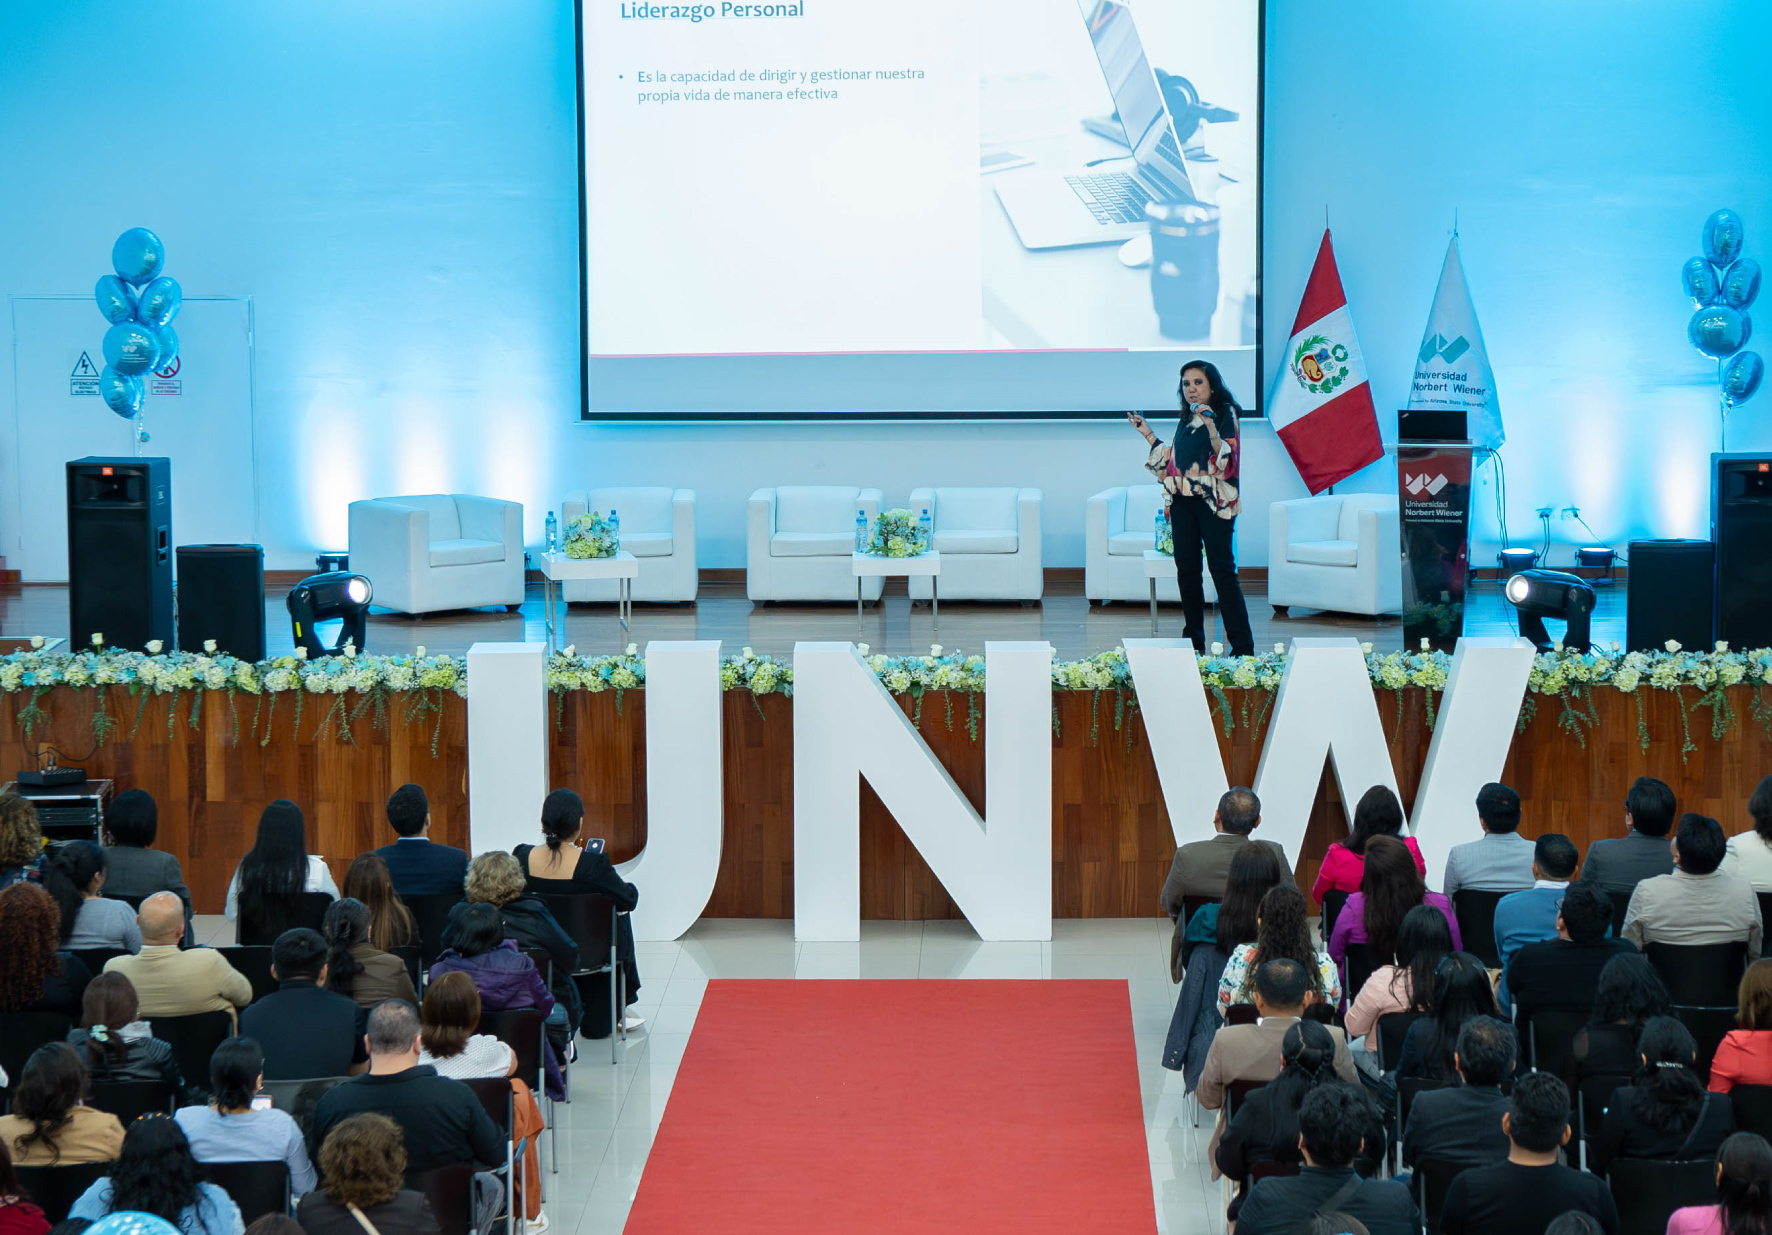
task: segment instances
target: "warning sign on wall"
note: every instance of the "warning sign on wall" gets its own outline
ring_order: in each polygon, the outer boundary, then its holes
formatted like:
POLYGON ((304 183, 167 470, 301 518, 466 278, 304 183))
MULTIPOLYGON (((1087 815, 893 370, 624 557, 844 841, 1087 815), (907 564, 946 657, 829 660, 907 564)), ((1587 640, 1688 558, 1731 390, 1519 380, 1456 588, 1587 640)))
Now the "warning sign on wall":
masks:
POLYGON ((70 396, 99 396, 98 386, 100 370, 94 365, 87 351, 81 351, 73 367, 70 379, 70 396))
POLYGON ((182 365, 182 357, 176 356, 169 365, 152 373, 148 385, 149 395, 170 396, 178 396, 182 394, 182 379, 178 378, 182 365))

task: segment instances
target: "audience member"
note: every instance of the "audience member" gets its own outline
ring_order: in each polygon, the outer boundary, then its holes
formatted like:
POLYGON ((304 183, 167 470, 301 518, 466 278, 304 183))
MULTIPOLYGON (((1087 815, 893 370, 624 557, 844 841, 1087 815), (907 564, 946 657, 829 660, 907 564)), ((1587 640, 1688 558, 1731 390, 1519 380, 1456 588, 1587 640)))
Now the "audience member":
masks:
POLYGON ((1409 911, 1423 904, 1440 912, 1446 919, 1454 952, 1463 947, 1452 904, 1441 894, 1428 892, 1408 849, 1394 837, 1375 837, 1367 843, 1361 891, 1351 894, 1334 924, 1328 944, 1328 955, 1338 964, 1347 959, 1349 945, 1364 944, 1375 967, 1394 962, 1401 923, 1409 911))
POLYGON ((1395 960, 1376 969, 1351 1001, 1344 1022, 1351 1041, 1358 1038, 1365 1049, 1355 1054, 1356 1062, 1376 1061, 1380 1043, 1378 1019, 1391 1013, 1429 1010, 1435 970, 1441 961, 1453 951, 1451 924, 1445 915, 1432 905, 1418 904, 1405 914, 1396 935, 1395 960))
POLYGON ((1604 1229, 1598 1220, 1588 1213, 1578 1210, 1570 1210, 1556 1217, 1545 1227, 1544 1235, 1605 1235, 1604 1229))
POLYGON ((154 1037, 149 1022, 139 1016, 137 994, 128 978, 120 973, 107 971, 96 976, 88 985, 83 995, 83 1014, 80 1027, 69 1030, 66 1040, 83 1054, 83 1062, 91 1079, 108 1082, 162 1081, 177 1093, 183 1084, 169 1044, 154 1037))
POLYGON ((1431 1005, 1433 1016, 1418 1019, 1410 1025, 1395 1072, 1399 1080, 1417 1077, 1456 1082, 1455 1051, 1464 1023, 1477 1016, 1499 1018, 1488 973, 1481 960, 1467 953, 1457 952, 1446 957, 1436 969, 1431 1005))
MULTIPOLYGON (((1239 847, 1231 862, 1225 895, 1214 918, 1213 938, 1183 953, 1188 965, 1165 1044, 1163 1065, 1167 1070, 1183 1072, 1185 1088, 1192 1093, 1201 1075, 1213 1035, 1224 1021, 1218 1010, 1217 993, 1228 958, 1241 945, 1256 942, 1259 904, 1268 891, 1291 877, 1271 848, 1258 844, 1239 847)), ((1194 935, 1196 925, 1190 921, 1187 934, 1194 935)))
POLYGON ((1642 880, 1671 873, 1674 867, 1667 839, 1676 817, 1676 796, 1665 783, 1652 777, 1638 777, 1624 799, 1625 836, 1599 840, 1590 845, 1582 872, 1582 881, 1597 884, 1609 894, 1629 894, 1642 880))
POLYGON ((240 1032, 257 1040, 266 1053, 266 1078, 276 1080, 334 1077, 361 1072, 367 1057, 363 1041, 367 1011, 348 998, 324 988, 327 977, 327 945, 319 932, 297 927, 278 936, 272 948, 272 975, 279 980, 279 989, 254 1002, 240 1017, 240 1032))
POLYGON ((1502 897, 1496 906, 1492 922, 1493 934, 1503 975, 1498 985, 1498 1001, 1504 1011, 1510 1007, 1510 998, 1505 979, 1506 968, 1515 954, 1524 946, 1557 938, 1557 922, 1561 904, 1570 886, 1579 862, 1579 851, 1568 837, 1559 833, 1544 833, 1535 840, 1532 866, 1533 882, 1531 887, 1502 897))
POLYGON ((135 1119, 124 1136, 122 1148, 110 1174, 97 1180, 70 1208, 70 1216, 97 1220, 113 1212, 148 1213, 170 1222, 185 1235, 243 1235, 244 1225, 237 1205, 220 1186, 202 1181, 202 1174, 183 1131, 175 1120, 160 1113, 135 1119))
POLYGON ((1229 956, 1219 984, 1217 999, 1221 1016, 1233 1004, 1250 1003, 1255 977, 1261 966, 1275 959, 1290 958, 1304 967, 1313 997, 1334 1006, 1341 1001, 1340 972, 1329 954, 1314 948, 1307 901, 1294 884, 1283 881, 1269 890, 1259 904, 1256 942, 1237 946, 1229 956))
POLYGON ((330 905, 324 919, 323 934, 328 944, 326 988, 353 1000, 367 1010, 386 998, 397 998, 416 1003, 417 996, 409 970, 401 958, 373 946, 372 919, 367 906, 355 898, 343 897, 330 905))
POLYGON ((116 957, 106 963, 105 972, 120 974, 129 979, 137 994, 140 1014, 149 1019, 189 1015, 211 1011, 235 1012, 252 1001, 251 981, 234 969, 219 950, 211 948, 182 949, 179 945, 188 925, 181 902, 173 892, 159 892, 142 901, 137 917, 144 946, 137 955, 116 957))
MULTIPOLYGON (((622 914, 617 921, 617 958, 624 971, 625 1002, 631 1006, 637 999, 640 985, 629 913, 638 902, 638 887, 621 879, 600 844, 581 848, 575 842, 583 831, 584 809, 580 797, 572 790, 560 789, 551 792, 542 804, 541 821, 546 847, 518 845, 512 851, 526 875, 529 892, 542 895, 598 893, 613 897, 622 914)), ((633 1030, 644 1024, 642 1017, 625 1016, 625 1028, 633 1030)), ((608 1024, 613 1027, 615 1015, 625 1015, 625 1009, 613 1010, 608 1024)), ((601 1018, 592 1018, 597 1030, 602 1028, 601 1018)), ((604 1036, 594 1031, 587 1036, 604 1036)))
POLYGON ((20 881, 42 882, 47 859, 36 809, 29 800, 15 793, 0 794, 0 890, 20 881))
POLYGON ((1727 1093, 1736 1085, 1772 1085, 1772 959, 1760 959, 1747 968, 1738 987, 1737 1029, 1729 1031, 1718 1046, 1710 1068, 1709 1087, 1714 1092, 1727 1093))
POLYGON ((59 948, 59 912, 52 897, 40 885, 19 879, 0 892, 0 989, 0 1012, 57 1012, 71 1017, 79 1015, 82 996, 91 974, 80 958, 59 948))
POLYGON ((400 786, 386 802, 386 817, 398 839, 374 852, 386 865, 395 891, 402 896, 434 895, 459 892, 466 874, 469 859, 463 850, 433 842, 428 838, 432 821, 425 792, 420 786, 411 783, 400 786))
MULTIPOLYGON (((1236 1235, 1292 1235, 1317 1214, 1333 1212, 1358 1220, 1371 1235, 1419 1235, 1419 1214, 1406 1186, 1393 1181, 1360 1178, 1353 1165, 1359 1155, 1377 1156, 1368 1139, 1372 1116, 1371 1100, 1355 1085, 1328 1084, 1309 1092, 1298 1113, 1299 1143, 1304 1165, 1298 1176, 1265 1178, 1255 1185, 1240 1208, 1235 1227, 1236 1235)), ((1347 1223, 1337 1223, 1333 1230, 1349 1230, 1347 1223)))
POLYGON ((1483 836, 1479 840, 1455 846, 1450 850, 1444 874, 1444 893, 1449 899, 1460 889, 1508 892, 1532 887, 1534 845, 1517 834, 1522 815, 1519 794, 1508 786, 1491 781, 1479 790, 1475 805, 1483 836))
MULTIPOLYGON (((1195 1095, 1202 1109, 1222 1110, 1226 1089, 1231 1082, 1241 1080, 1270 1081, 1280 1073, 1283 1064, 1282 1047, 1288 1026, 1299 1022, 1313 997, 1315 979, 1311 968, 1288 956, 1265 961, 1256 972, 1252 998, 1260 1018, 1256 1024, 1227 1025, 1214 1036, 1195 1095)), ((1340 1078, 1351 1081, 1357 1077, 1341 1028, 1327 1027, 1334 1041, 1334 1070, 1340 1078)), ((1214 1130, 1208 1152, 1215 1162, 1216 1147, 1226 1125, 1221 1115, 1214 1130)))
POLYGON ((1668 1222, 1665 1235, 1763 1235, 1772 1225, 1772 1146, 1761 1136, 1751 1132, 1738 1132, 1724 1140, 1718 1151, 1716 1184, 1718 1204, 1711 1206, 1688 1206, 1675 1210, 1668 1222))
POLYGON ((1465 1022, 1458 1035, 1454 1066, 1462 1084, 1419 1092, 1414 1098, 1403 1133, 1401 1154, 1404 1164, 1413 1168, 1425 1161, 1481 1166, 1505 1161, 1509 1151, 1509 1141, 1501 1126, 1508 1104, 1500 1086, 1514 1075, 1517 1064, 1517 1039, 1511 1027, 1495 1018, 1480 1015, 1465 1022))
POLYGON ((69 949, 118 949, 132 953, 139 951, 142 943, 133 908, 123 901, 105 898, 102 894, 108 872, 105 851, 93 841, 77 840, 63 843, 51 851, 43 884, 55 900, 60 914, 60 934, 62 946, 69 949))
POLYGON ((400 1125, 384 1115, 368 1111, 341 1120, 328 1133, 318 1152, 325 1183, 322 1189, 304 1195, 296 1211, 304 1235, 365 1235, 365 1226, 379 1235, 436 1235, 440 1228, 423 1192, 403 1188, 410 1161, 400 1125))
POLYGON ((1414 837, 1402 835, 1405 821, 1401 805, 1394 792, 1382 785, 1374 785, 1362 796, 1355 808, 1350 834, 1345 841, 1330 843, 1311 890, 1311 898, 1321 903, 1326 893, 1333 891, 1355 893, 1361 889, 1367 843, 1375 836, 1387 836, 1401 840, 1409 850, 1420 873, 1425 876, 1426 866, 1414 837))
POLYGON ((1637 951, 1628 941, 1610 936, 1614 910, 1610 898, 1598 884, 1579 882, 1570 885, 1555 913, 1555 938, 1518 947, 1508 962, 1498 993, 1504 1011, 1510 1002, 1519 1018, 1541 1011, 1587 1012, 1593 1007, 1603 966, 1615 956, 1637 951))
MULTIPOLYGON (((319 1100, 309 1132, 310 1144, 324 1144, 331 1130, 346 1118, 368 1111, 379 1111, 392 1117, 403 1131, 407 1177, 459 1162, 498 1163, 505 1159, 506 1142, 467 1085, 439 1076, 433 1066, 421 1064, 421 1022, 416 1009, 402 1001, 388 1000, 371 1011, 368 1022, 369 1072, 330 1090, 319 1100)), ((323 1153, 320 1158, 321 1174, 329 1177, 331 1166, 323 1153)))
POLYGON ((237 921, 241 937, 274 937, 298 924, 301 893, 323 893, 335 899, 339 891, 323 858, 307 853, 304 817, 297 803, 281 798, 267 805, 261 813, 254 844, 238 865, 227 890, 224 915, 231 921, 237 921))
POLYGON ((1723 868, 1725 873, 1749 881, 1756 892, 1772 892, 1772 776, 1766 776, 1759 783, 1748 801, 1748 811, 1754 826, 1749 830, 1729 838, 1723 868))
MULTIPOLYGON (((552 1030, 566 1030, 566 1010, 556 1002, 533 961, 521 951, 515 941, 506 937, 498 909, 487 903, 468 904, 453 926, 449 946, 428 971, 431 982, 447 972, 459 972, 469 976, 478 990, 484 1009, 496 1011, 519 1008, 534 1008, 542 1012, 552 1030)), ((565 1095, 552 1038, 545 1053, 549 1093, 558 1100, 565 1095)))
POLYGON ((305 1235, 304 1229, 296 1219, 284 1212, 265 1213, 246 1226, 245 1235, 305 1235))
POLYGON ((511 854, 501 850, 489 850, 474 857, 463 884, 465 902, 451 908, 441 943, 446 948, 452 946, 457 925, 470 904, 483 903, 498 908, 505 936, 524 950, 539 949, 548 953, 551 961, 550 989, 558 1006, 566 1008, 565 1034, 551 1034, 558 1052, 563 1052, 583 1017, 578 990, 570 975, 578 968, 579 955, 576 943, 567 935, 541 898, 529 894, 521 866, 511 854))
POLYGON ((1596 1175, 1558 1163, 1558 1151, 1569 1140, 1569 1090, 1560 1080, 1545 1072, 1531 1072, 1517 1080, 1501 1124, 1510 1142, 1507 1160, 1501 1164, 1468 1170, 1453 1178, 1440 1213, 1442 1235, 1514 1235, 1545 1230, 1557 1217, 1575 1209, 1595 1217, 1605 1235, 1617 1235, 1618 1215, 1606 1183, 1596 1175))
POLYGON ((1639 1043, 1639 1068, 1634 1084, 1619 1088, 1607 1105, 1604 1118, 1587 1158, 1591 1171, 1604 1175, 1613 1159, 1691 1160, 1711 1156, 1735 1127, 1731 1101, 1725 1096, 1707 1091, 1697 1071, 1697 1046, 1690 1032, 1676 1018, 1664 1016, 1651 1019, 1644 1027, 1639 1043))
POLYGON ((32 1203, 17 1177, 11 1157, 4 1145, 0 1143, 0 1235, 47 1235, 50 1225, 40 1208, 32 1203))
POLYGON ((343 897, 363 902, 369 912, 371 937, 379 947, 386 949, 414 945, 420 942, 414 917, 396 891, 384 859, 375 851, 357 856, 347 869, 343 886, 343 897))
POLYGON ((141 789, 130 789, 116 796, 107 806, 104 818, 104 832, 108 847, 108 869, 105 886, 109 895, 139 902, 163 890, 176 895, 183 906, 188 928, 192 911, 190 893, 184 882, 177 856, 150 848, 157 837, 157 806, 151 795, 141 789))
POLYGON ((207 1105, 184 1106, 175 1117, 188 1139, 193 1155, 200 1162, 236 1162, 283 1161, 288 1167, 292 1192, 299 1196, 315 1187, 315 1175, 299 1126, 287 1112, 273 1108, 253 1109, 253 1100, 263 1085, 264 1055, 258 1043, 250 1037, 233 1037, 222 1042, 213 1052, 210 1064, 211 1102, 207 1105))
POLYGON ((119 1156, 125 1134, 116 1116, 86 1106, 87 1074, 76 1050, 63 1041, 43 1045, 30 1055, 13 1092, 11 1113, 0 1117, 0 1138, 17 1166, 65 1165, 109 1161, 119 1156))
POLYGON ((1568 1067, 1572 1089, 1594 1076, 1631 1077, 1637 1072, 1639 1038, 1648 1020, 1669 1014, 1670 1001, 1662 979, 1644 957, 1635 953, 1621 953, 1603 965, 1588 1024, 1573 1039, 1568 1067))
POLYGON ((1762 942, 1762 926, 1758 901, 1751 884, 1719 870, 1727 846, 1721 825, 1714 819, 1690 812, 1680 817, 1673 844, 1676 871, 1639 882, 1630 900, 1622 934, 1640 949, 1653 942, 1688 946, 1746 941, 1749 961, 1759 959, 1762 942))
MULTIPOLYGON (((1248 787, 1234 787, 1220 797, 1213 819, 1214 836, 1210 839, 1182 845, 1176 851, 1161 893, 1161 906, 1175 924, 1171 942, 1171 980, 1179 984, 1183 979, 1184 900, 1189 897, 1224 898, 1231 861, 1237 852, 1251 841, 1251 832, 1260 825, 1260 801, 1248 787)), ((1278 859, 1285 864, 1284 849, 1272 842, 1262 842, 1274 850, 1278 859)))

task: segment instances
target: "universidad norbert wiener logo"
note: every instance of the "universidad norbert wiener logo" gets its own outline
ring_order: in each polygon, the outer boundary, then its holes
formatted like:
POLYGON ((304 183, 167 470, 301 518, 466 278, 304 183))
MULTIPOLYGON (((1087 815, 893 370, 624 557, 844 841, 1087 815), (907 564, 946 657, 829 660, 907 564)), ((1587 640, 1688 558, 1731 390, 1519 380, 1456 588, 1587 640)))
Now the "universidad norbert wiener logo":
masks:
POLYGON ((1349 371, 1346 362, 1350 354, 1346 346, 1334 342, 1325 335, 1318 334, 1306 338, 1298 345, 1289 367, 1300 385, 1308 392, 1314 394, 1330 394, 1346 381, 1349 371))

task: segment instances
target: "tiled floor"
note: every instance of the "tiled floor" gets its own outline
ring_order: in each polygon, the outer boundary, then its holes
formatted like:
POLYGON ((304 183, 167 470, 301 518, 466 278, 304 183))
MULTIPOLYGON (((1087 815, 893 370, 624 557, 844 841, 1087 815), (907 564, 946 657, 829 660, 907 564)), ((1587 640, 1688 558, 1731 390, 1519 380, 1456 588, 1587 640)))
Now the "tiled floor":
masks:
MULTIPOLYGON (((1169 922, 1153 919, 1056 920, 1051 942, 986 943, 964 921, 864 922, 860 943, 796 943, 789 921, 704 919, 679 942, 639 944, 642 996, 636 1010, 648 1023, 627 1045, 622 1063, 611 1066, 606 1043, 581 1043, 578 1062, 571 1067, 572 1103, 557 1107, 560 1172, 546 1181, 550 1235, 609 1235, 622 1229, 709 978, 886 978, 1106 979, 1126 981, 1134 1027, 1158 1230, 1168 1235, 1202 1235, 1223 1231, 1222 1210, 1203 1157, 1209 1126, 1193 1129, 1179 1074, 1165 1072, 1159 1061, 1176 991, 1167 978, 1169 922)), ((199 917, 195 930, 199 943, 230 943, 231 926, 219 917, 199 917)), ((782 1025, 784 1048, 791 1047, 792 1025, 782 1025)), ((1097 1027, 1078 1023, 1073 1031, 1088 1035, 1097 1027)))

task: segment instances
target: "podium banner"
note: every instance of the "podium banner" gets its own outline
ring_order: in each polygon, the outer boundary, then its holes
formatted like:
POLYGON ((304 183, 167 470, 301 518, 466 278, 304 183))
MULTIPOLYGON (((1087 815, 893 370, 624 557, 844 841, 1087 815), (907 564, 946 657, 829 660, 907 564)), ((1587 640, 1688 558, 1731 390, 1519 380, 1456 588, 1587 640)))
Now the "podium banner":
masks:
POLYGON ((1418 651, 1424 637, 1435 650, 1452 651, 1462 631, 1468 563, 1469 506, 1472 470, 1472 448, 1466 444, 1399 445, 1397 454, 1403 560, 1403 614, 1406 651, 1418 651))

